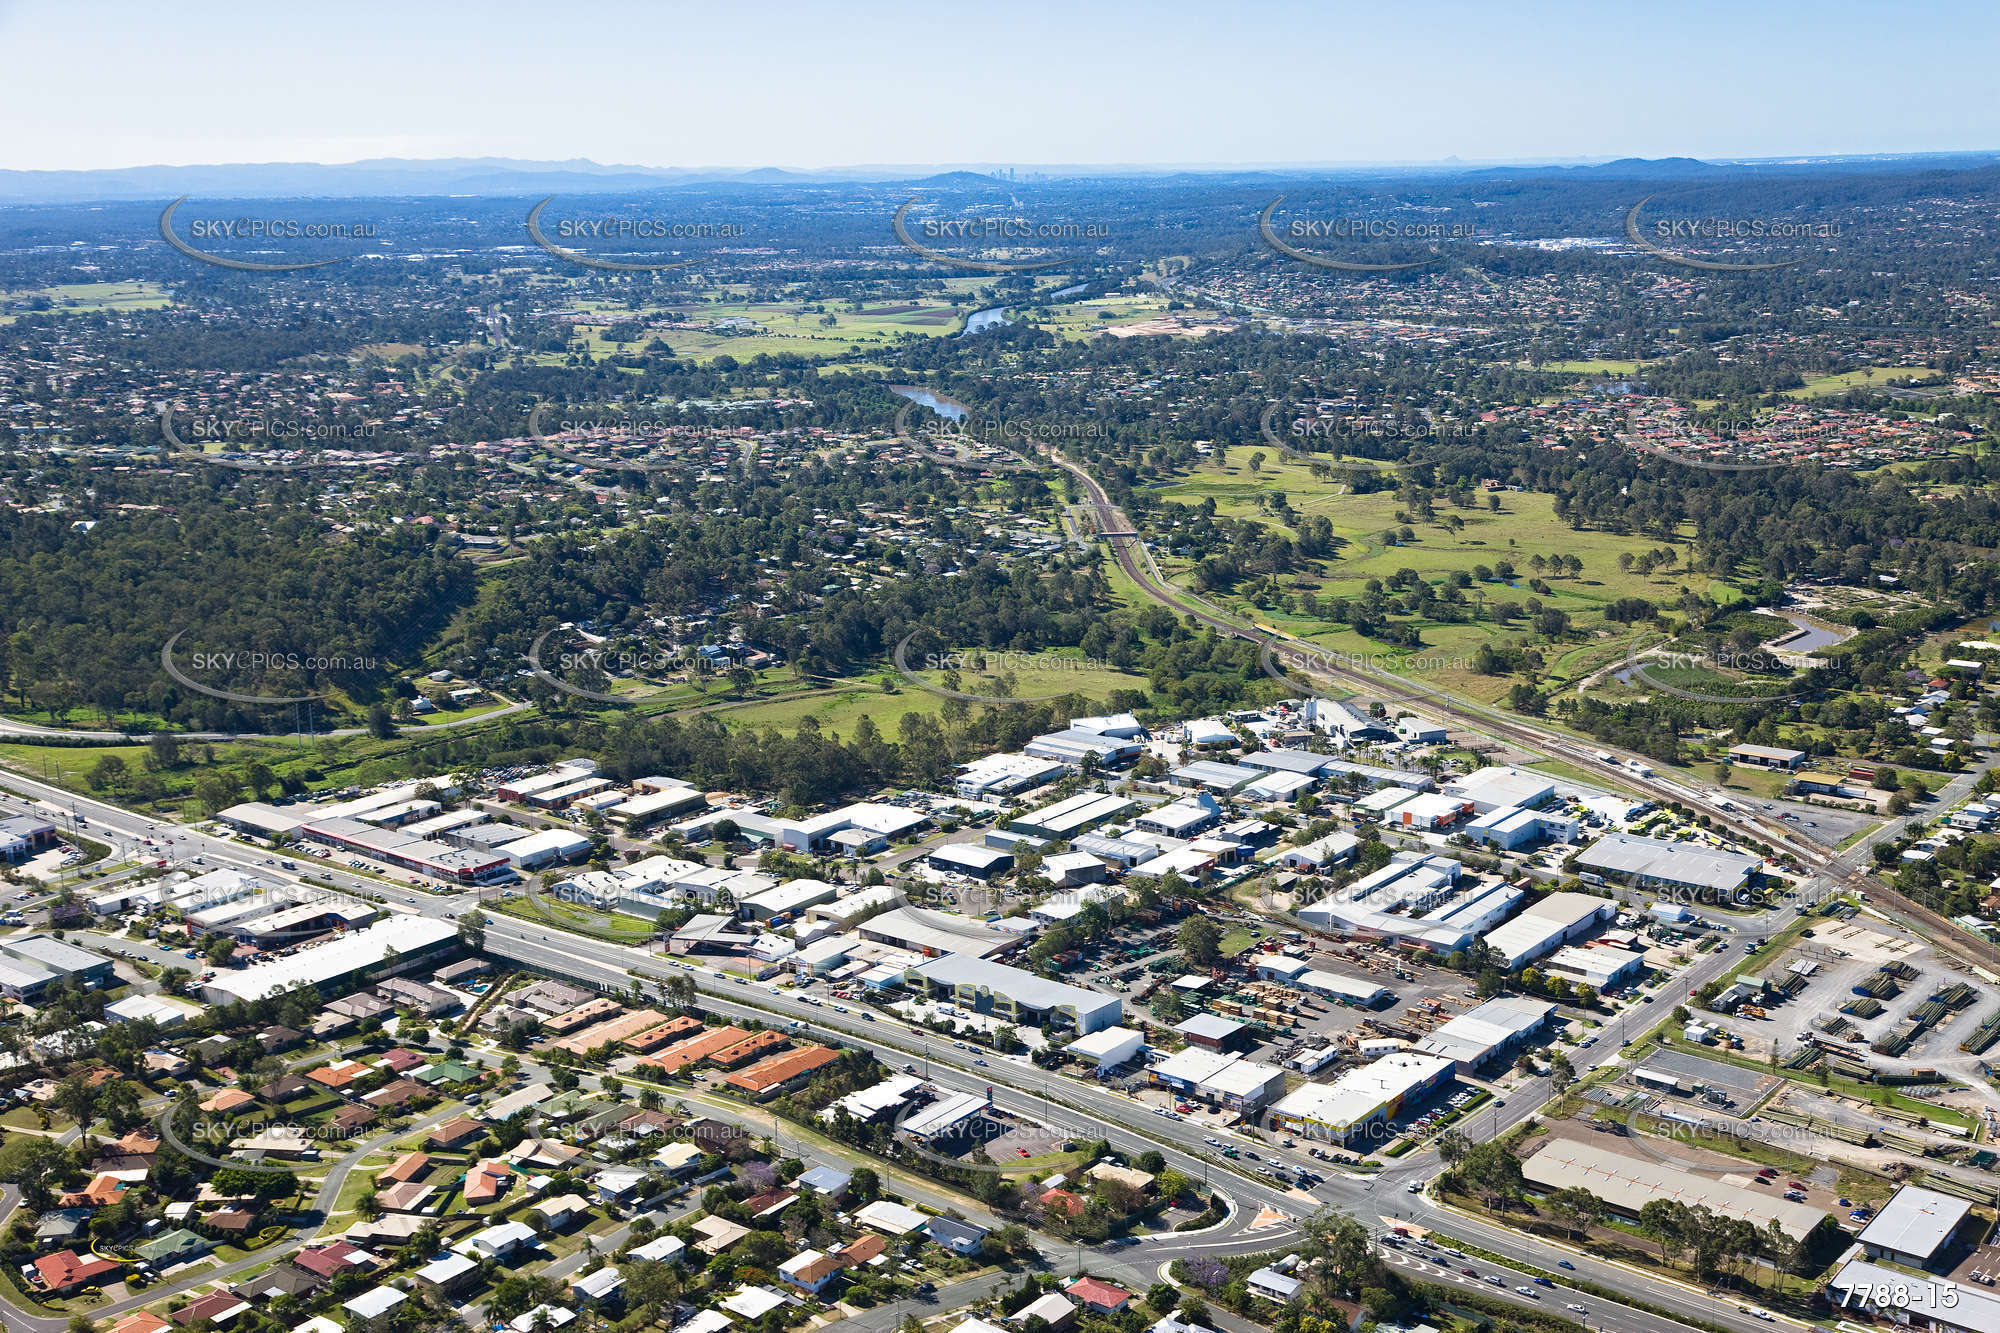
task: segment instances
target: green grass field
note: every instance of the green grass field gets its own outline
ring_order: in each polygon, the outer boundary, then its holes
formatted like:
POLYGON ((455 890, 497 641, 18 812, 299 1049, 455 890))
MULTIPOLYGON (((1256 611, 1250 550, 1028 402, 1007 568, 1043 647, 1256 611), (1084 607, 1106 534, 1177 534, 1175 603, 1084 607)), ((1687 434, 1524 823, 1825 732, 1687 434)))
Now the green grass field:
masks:
POLYGON ((1854 388, 1885 388, 1892 378, 1924 382, 1936 375, 1936 371, 1923 367, 1870 366, 1810 380, 1802 388, 1786 391, 1785 397, 1802 400, 1843 394, 1854 388))
POLYGON ((127 282, 66 284, 36 289, 0 292, 0 324, 10 323, 27 313, 85 313, 161 309, 172 304, 172 298, 165 288, 143 280, 127 282))
MULTIPOLYGON (((1236 449, 1223 467, 1210 462, 1163 494, 1190 505, 1212 498, 1221 514, 1287 530, 1259 499, 1271 490, 1283 492, 1296 515, 1324 516, 1347 545, 1317 576, 1302 575, 1286 583, 1287 590, 1312 591, 1319 599, 1359 598, 1372 578, 1385 580, 1406 567, 1432 583, 1506 559, 1517 569, 1513 584, 1476 582, 1464 593, 1469 600, 1526 602, 1531 596, 1568 614, 1584 636, 1544 647, 1550 661, 1537 683, 1560 687, 1621 659, 1636 632, 1603 619, 1603 608, 1616 599, 1635 596, 1670 604, 1684 587, 1726 603, 1739 594, 1709 575, 1688 573, 1677 566, 1647 575, 1619 569, 1619 555, 1659 549, 1662 541, 1593 530, 1573 530, 1555 517, 1553 496, 1504 491, 1498 512, 1439 503, 1434 521, 1409 521, 1415 537, 1405 545, 1385 541, 1384 534, 1406 526, 1397 513, 1405 507, 1391 491, 1353 495, 1339 477, 1314 478, 1306 466, 1266 450, 1236 449), (1572 554, 1584 562, 1579 578, 1548 578, 1547 595, 1530 590, 1531 558, 1572 554), (1250 473, 1249 460, 1256 451, 1266 454, 1257 473, 1250 473), (1442 525, 1451 514, 1464 522, 1456 533, 1442 525)), ((1423 643, 1414 663, 1397 665, 1408 653, 1321 620, 1213 592, 1208 600, 1333 651, 1355 654, 1471 698, 1490 703, 1506 693, 1512 679, 1473 673, 1470 660, 1480 644, 1527 636, 1527 622, 1420 623, 1423 643)), ((1167 560, 1162 570, 1181 577, 1186 563, 1167 560)))
POLYGON ((1563 373, 1617 375, 1633 375, 1648 363, 1641 360, 1592 359, 1588 360, 1559 361, 1543 363, 1532 368, 1563 373))

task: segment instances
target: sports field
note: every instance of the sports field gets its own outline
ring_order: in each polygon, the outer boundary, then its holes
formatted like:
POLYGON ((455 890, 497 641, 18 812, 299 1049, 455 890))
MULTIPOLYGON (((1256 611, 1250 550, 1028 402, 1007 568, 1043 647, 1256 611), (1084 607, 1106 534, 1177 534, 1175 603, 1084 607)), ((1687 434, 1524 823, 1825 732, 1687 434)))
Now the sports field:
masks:
POLYGON ((69 284, 0 293, 0 323, 11 323, 22 315, 32 313, 91 313, 159 309, 171 305, 171 296, 164 287, 145 281, 69 284))

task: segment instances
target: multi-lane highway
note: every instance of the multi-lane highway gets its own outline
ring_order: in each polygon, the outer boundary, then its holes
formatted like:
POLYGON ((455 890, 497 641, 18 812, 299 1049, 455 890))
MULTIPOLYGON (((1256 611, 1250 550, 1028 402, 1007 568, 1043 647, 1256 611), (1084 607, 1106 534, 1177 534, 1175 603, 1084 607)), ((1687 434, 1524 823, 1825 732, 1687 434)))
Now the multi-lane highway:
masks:
MULTIPOLYGON (((1438 1169, 1428 1152, 1403 1159, 1376 1176, 1334 1173, 1310 1195, 1248 1172, 1246 1162, 1226 1162, 1205 1143, 1201 1126, 1151 1114, 1120 1092, 1066 1077, 1053 1077, 1020 1061, 994 1056, 983 1069, 971 1062, 990 1056, 890 1019, 838 1014, 766 986, 752 985, 701 966, 501 915, 487 917, 486 952, 556 975, 624 992, 639 980, 650 994, 665 977, 691 976, 706 1007, 731 1018, 756 1018, 768 1024, 800 1023, 820 1038, 871 1051, 892 1068, 914 1063, 943 1088, 990 1093, 996 1105, 1132 1153, 1159 1149, 1170 1165, 1228 1195, 1237 1209, 1226 1227, 1198 1236, 1155 1237, 1130 1256, 1156 1265, 1181 1255, 1277 1250, 1296 1234, 1287 1220, 1252 1229, 1259 1218, 1273 1213, 1295 1221, 1330 1203, 1351 1214, 1379 1235, 1398 1225, 1435 1228, 1518 1263, 1552 1272, 1566 1260, 1582 1278, 1680 1315, 1751 1333, 1761 1322, 1699 1291, 1452 1212, 1407 1187, 1438 1169)), ((151 818, 9 774, 0 784, 81 812, 96 836, 136 846, 160 827, 151 818)), ((255 848, 180 829, 182 858, 199 854, 207 867, 233 866, 272 879, 294 879, 255 848)), ((1683 1327, 1672 1319, 1596 1297, 1582 1297, 1596 1325, 1633 1333, 1669 1333, 1683 1327)), ((453 920, 474 906, 471 896, 389 887, 389 907, 453 920)), ((1531 1115, 1547 1087, 1511 1095, 1504 1107, 1476 1122, 1483 1138, 1531 1115)), ((1260 1144, 1262 1157, 1312 1167, 1310 1158, 1260 1144)), ((1529 1280, 1517 1271, 1490 1293, 1521 1301, 1511 1290, 1529 1280)), ((1718 953, 1697 965, 1720 971, 1729 957, 1718 953)), ((380 899, 385 885, 364 880, 365 891, 380 899)), ((1616 1041, 1605 1040, 1598 1054, 1614 1054, 1616 1041)), ((1491 1260, 1467 1265, 1496 1272, 1491 1260)))

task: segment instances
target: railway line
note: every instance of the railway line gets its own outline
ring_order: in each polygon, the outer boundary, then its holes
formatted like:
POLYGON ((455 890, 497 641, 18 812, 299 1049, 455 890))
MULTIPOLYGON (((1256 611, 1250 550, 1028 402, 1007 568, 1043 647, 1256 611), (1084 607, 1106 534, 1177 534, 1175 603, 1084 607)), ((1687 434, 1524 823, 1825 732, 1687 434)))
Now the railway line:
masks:
MULTIPOLYGON (((1281 648, 1292 647, 1309 666, 1291 668, 1396 701, 1422 700, 1429 707, 1465 727, 1532 752, 1573 761, 1588 771, 1605 767, 1595 754, 1601 748, 1625 764, 1646 763, 1648 758, 1608 746, 1590 746, 1388 673, 1339 662, 1309 642, 1267 627, 1248 625, 1167 583, 1129 518, 1112 502, 1103 487, 1089 472, 1051 447, 1037 442, 1046 459, 1076 479, 1088 498, 1086 504, 1124 573, 1159 603, 1215 630, 1258 645, 1267 658, 1281 648)), ((1693 789, 1622 765, 1617 775, 1622 784, 1660 801, 1698 805, 1711 821, 1740 836, 1781 849, 1838 892, 1863 893, 1910 917, 1943 950, 1970 956, 2000 971, 2000 945, 1973 936, 1926 906, 1909 899, 1861 867, 1843 863, 1838 853, 1817 847, 1772 819, 1717 810, 1693 789)), ((1805 892, 1808 904, 1823 895, 1805 892)))

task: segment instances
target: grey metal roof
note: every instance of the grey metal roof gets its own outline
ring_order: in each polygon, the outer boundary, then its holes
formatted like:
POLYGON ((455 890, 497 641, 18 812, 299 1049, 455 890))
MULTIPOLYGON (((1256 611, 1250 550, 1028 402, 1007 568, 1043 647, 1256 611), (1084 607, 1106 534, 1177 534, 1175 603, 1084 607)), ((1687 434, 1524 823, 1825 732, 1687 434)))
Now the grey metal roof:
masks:
POLYGON ((1901 1188, 1859 1235, 1860 1243, 1900 1254, 1918 1255, 1927 1260, 1949 1239, 1973 1205, 1968 1200, 1921 1187, 1907 1185, 1901 1188))

